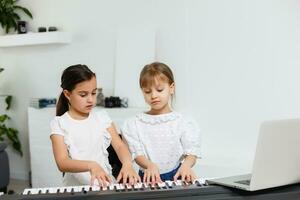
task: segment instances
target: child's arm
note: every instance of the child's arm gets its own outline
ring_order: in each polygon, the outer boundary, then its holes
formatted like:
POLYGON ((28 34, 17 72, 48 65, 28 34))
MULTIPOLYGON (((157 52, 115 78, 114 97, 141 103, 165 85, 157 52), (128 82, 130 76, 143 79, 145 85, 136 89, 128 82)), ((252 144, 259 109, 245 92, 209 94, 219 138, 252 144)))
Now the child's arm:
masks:
POLYGON ((145 169, 144 171, 143 182, 147 182, 146 183, 152 182, 153 184, 157 182, 162 182, 161 177, 160 179, 160 174, 159 169, 157 165, 146 158, 145 156, 140 155, 136 157, 135 160, 138 165, 145 169))
POLYGON ((52 134, 54 135, 51 135, 52 146, 55 159, 57 165, 59 170, 62 172, 73 172, 71 173, 84 172, 89 171, 91 174, 91 184, 93 184, 95 179, 97 179, 100 184, 101 182, 105 185, 105 181, 111 182, 110 178, 101 167, 100 165, 93 161, 79 160, 74 160, 70 158, 69 158, 68 154, 67 147, 64 142, 64 137, 60 135, 52 134))
POLYGON ((181 142, 183 149, 184 160, 174 177, 174 180, 177 180, 178 177, 181 177, 181 179, 189 182, 196 180, 196 176, 195 174, 191 168, 193 167, 196 162, 197 158, 200 158, 200 144, 201 140, 200 135, 200 130, 195 120, 191 118, 186 118, 188 119, 183 119, 183 120, 180 124, 179 131, 182 132, 181 141, 181 142))
POLYGON ((140 178, 135 171, 132 165, 131 159, 131 155, 130 154, 127 146, 121 139, 115 128, 114 124, 113 124, 107 129, 111 136, 112 140, 112 145, 116 153, 122 164, 122 167, 119 174, 117 178, 117 182, 119 182, 122 178, 124 185, 128 179, 128 183, 133 184, 137 182, 140 182, 140 178))
POLYGON ((174 181, 176 181, 178 177, 182 176, 181 177, 181 180, 186 180, 187 182, 191 182, 195 180, 196 179, 196 175, 195 174, 191 168, 193 167, 196 162, 197 157, 193 155, 186 155, 184 161, 181 165, 174 177, 174 181))

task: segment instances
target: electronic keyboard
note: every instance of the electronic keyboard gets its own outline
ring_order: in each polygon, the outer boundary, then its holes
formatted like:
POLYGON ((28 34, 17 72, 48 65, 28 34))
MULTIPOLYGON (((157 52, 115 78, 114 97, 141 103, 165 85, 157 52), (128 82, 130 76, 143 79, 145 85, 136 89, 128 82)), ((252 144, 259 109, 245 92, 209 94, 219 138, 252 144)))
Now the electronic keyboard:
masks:
POLYGON ((190 183, 179 180, 177 181, 167 181, 151 185, 152 184, 138 183, 133 185, 116 183, 105 186, 91 186, 87 185, 79 186, 59 187, 37 188, 31 188, 25 189, 21 194, 6 195, 0 194, 0 200, 35 200, 39 199, 44 200, 105 200, 103 199, 112 200, 138 200, 142 199, 153 200, 163 199, 168 200, 216 200, 227 200, 231 199, 238 200, 243 200, 247 199, 252 200, 269 200, 274 199, 289 200, 300 199, 300 184, 291 185, 282 187, 253 192, 242 191, 237 189, 208 184, 205 180, 197 180, 192 183, 190 183))

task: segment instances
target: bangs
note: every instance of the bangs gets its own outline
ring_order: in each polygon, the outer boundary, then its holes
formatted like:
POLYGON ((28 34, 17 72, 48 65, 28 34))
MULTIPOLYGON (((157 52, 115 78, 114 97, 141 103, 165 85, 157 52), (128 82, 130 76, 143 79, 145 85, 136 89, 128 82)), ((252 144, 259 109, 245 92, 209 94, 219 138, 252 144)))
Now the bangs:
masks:
POLYGON ((167 77, 163 74, 159 72, 155 71, 153 71, 151 72, 145 73, 140 79, 140 87, 143 88, 149 88, 153 86, 158 84, 159 81, 168 82, 169 82, 167 77))

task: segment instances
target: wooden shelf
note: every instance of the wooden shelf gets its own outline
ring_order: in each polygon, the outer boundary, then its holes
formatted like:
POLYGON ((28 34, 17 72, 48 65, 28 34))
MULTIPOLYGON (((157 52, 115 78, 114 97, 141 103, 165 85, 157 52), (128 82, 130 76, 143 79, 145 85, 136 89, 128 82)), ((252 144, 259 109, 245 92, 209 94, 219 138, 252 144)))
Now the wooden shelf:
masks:
POLYGON ((22 34, 8 35, 0 36, 0 47, 10 47, 23 46, 36 45, 57 44, 66 44, 71 42, 71 34, 66 32, 44 32, 40 33, 30 33, 22 34))

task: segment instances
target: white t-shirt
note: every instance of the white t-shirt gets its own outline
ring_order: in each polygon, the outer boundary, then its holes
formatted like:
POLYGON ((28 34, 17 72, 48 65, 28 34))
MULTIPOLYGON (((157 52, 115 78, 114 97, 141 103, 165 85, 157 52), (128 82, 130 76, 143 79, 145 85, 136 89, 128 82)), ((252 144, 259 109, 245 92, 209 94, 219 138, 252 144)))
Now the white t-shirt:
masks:
MULTIPOLYGON (((67 112, 61 116, 57 116, 52 120, 50 124, 51 128, 51 134, 49 135, 55 134, 64 136, 64 141, 67 146, 68 151, 70 158, 78 160, 89 160, 97 162, 105 171, 107 173, 110 175, 112 174, 110 165, 108 159, 108 154, 107 149, 111 142, 111 135, 106 129, 111 126, 112 121, 108 115, 105 111, 101 111, 97 112, 92 111, 86 119, 82 120, 76 120, 71 117, 68 112, 67 112)), ((77 185, 83 185, 90 184, 91 177, 89 172, 83 172, 79 173, 66 173, 63 179, 64 185, 68 186, 77 185)))
POLYGON ((180 114, 174 111, 166 114, 156 115, 151 115, 143 113, 138 114, 134 117, 125 121, 122 132, 129 146, 129 148, 134 158, 140 155, 143 155, 154 163, 158 165, 161 174, 169 172, 176 168, 180 163, 184 155, 194 155, 200 158, 200 130, 194 120, 185 118, 180 114))

